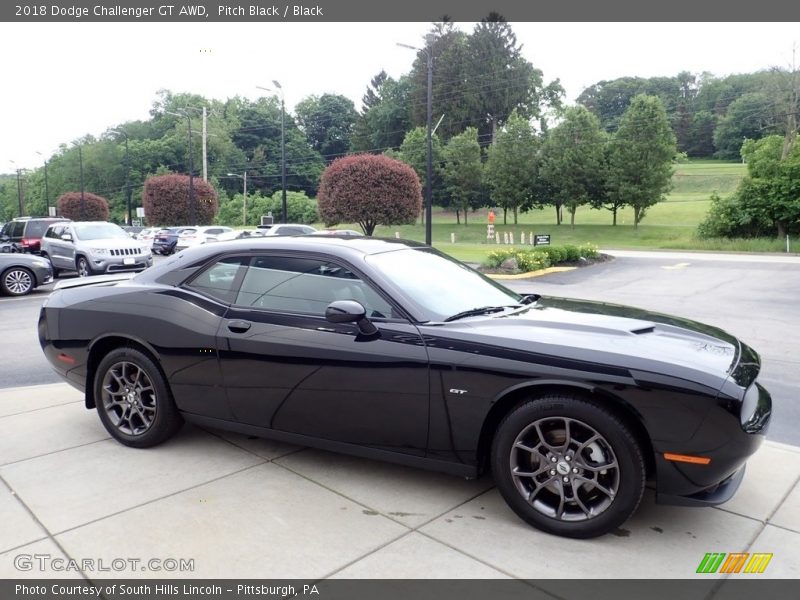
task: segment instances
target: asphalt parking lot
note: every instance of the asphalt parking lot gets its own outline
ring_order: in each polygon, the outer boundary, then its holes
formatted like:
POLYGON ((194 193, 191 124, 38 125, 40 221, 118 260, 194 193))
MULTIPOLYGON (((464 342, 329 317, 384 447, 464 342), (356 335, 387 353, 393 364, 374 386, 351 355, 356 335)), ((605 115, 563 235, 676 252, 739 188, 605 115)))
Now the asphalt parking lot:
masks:
POLYGON ((768 443, 751 459, 742 487, 731 501, 720 507, 701 509, 658 506, 649 490, 635 516, 612 535, 585 541, 557 538, 528 527, 507 508, 489 478, 468 481, 444 475, 188 426, 172 441, 151 450, 133 450, 111 441, 94 413, 83 409, 80 394, 62 383, 48 383, 49 367, 34 368, 29 387, 9 381, 9 369, 28 369, 38 350, 34 323, 46 289, 29 298, 0 300, 0 334, 4 338, 0 401, 0 577, 98 577, 89 567, 67 572, 51 568, 21 570, 20 556, 103 560, 107 566, 116 558, 163 562, 168 559, 191 559, 192 570, 167 572, 130 566, 112 575, 128 577, 327 578, 508 578, 554 580, 540 588, 558 598, 558 578, 704 578, 710 591, 723 577, 740 578, 746 575, 695 574, 706 552, 773 553, 763 578, 800 578, 800 448, 790 439, 799 422, 795 401, 800 384, 798 362, 792 352, 800 327, 795 306, 800 288, 800 259, 752 261, 704 255, 621 255, 616 261, 510 285, 521 291, 621 302, 695 318, 727 329, 762 352, 765 384, 773 393, 776 413, 768 443))

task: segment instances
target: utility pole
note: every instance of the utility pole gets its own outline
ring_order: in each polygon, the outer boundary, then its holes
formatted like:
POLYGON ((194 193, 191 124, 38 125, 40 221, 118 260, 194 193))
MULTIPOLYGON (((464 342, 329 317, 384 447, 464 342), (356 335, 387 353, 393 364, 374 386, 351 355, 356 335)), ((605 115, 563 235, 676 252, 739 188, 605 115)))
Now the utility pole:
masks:
MULTIPOLYGON (((46 207, 45 216, 50 216, 49 194, 48 187, 48 174, 47 170, 48 166, 48 162, 47 159, 44 159, 44 175, 45 191, 45 195, 46 207)), ((36 150, 36 153, 43 157, 45 156, 40 152, 36 150)))
POLYGON ((187 110, 182 110, 182 112, 165 111, 166 114, 186 118, 188 123, 188 139, 189 143, 188 147, 189 153, 189 188, 188 192, 189 198, 189 217, 190 225, 196 225, 196 213, 193 183, 193 157, 192 134, 192 129, 191 118, 187 110))
POLYGON ((205 106, 202 109, 202 143, 203 165, 203 177, 204 181, 208 181, 207 170, 208 172, 207 165, 207 110, 205 106))
POLYGON ((24 216, 24 204, 22 192, 21 179, 21 168, 16 169, 18 192, 18 199, 20 216, 24 216))
POLYGON ((80 145, 78 146, 79 154, 80 183, 80 199, 81 197, 80 206, 81 210, 80 211, 82 221, 86 221, 86 210, 84 188, 83 168, 82 157, 82 146, 80 145))

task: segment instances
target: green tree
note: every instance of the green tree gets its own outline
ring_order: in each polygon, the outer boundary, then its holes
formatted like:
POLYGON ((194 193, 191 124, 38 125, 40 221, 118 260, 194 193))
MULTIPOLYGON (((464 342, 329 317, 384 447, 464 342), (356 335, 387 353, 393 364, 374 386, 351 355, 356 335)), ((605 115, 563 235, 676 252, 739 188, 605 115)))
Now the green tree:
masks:
MULTIPOLYGON (((607 188, 609 197, 616 207, 621 202, 634 208, 634 226, 637 227, 646 214, 648 208, 662 200, 671 187, 672 160, 676 153, 675 139, 662 103, 656 96, 639 95, 633 99, 630 106, 621 119, 619 129, 610 142, 607 188)), ((613 215, 616 226, 616 208, 613 215)))
MULTIPOLYGON (((401 160, 413 168, 420 180, 423 190, 427 187, 427 130, 423 127, 418 127, 413 129, 406 134, 398 151, 386 153, 390 156, 401 160)), ((431 183, 432 189, 433 204, 440 205, 448 204, 442 174, 443 150, 438 136, 434 133, 431 138, 432 156, 432 179, 431 183)))
MULTIPOLYGON (((437 132, 443 140, 447 140, 464 129, 464 124, 472 121, 474 117, 465 99, 471 92, 468 70, 468 34, 456 28, 453 22, 446 21, 433 24, 427 39, 420 42, 430 49, 433 58, 432 73, 433 121, 437 122, 441 118, 437 132)), ((411 84, 411 115, 413 126, 425 126, 427 119, 427 56, 425 51, 418 51, 409 77, 411 84)))
POLYGON ((540 172, 541 178, 548 183, 551 198, 554 204, 566 206, 571 216, 571 224, 574 228, 575 214, 578 206, 591 203, 597 205, 604 200, 604 147, 607 141, 598 118, 587 109, 581 106, 566 109, 563 122, 550 131, 542 152, 540 172))
POLYGON ((456 209, 457 223, 460 223, 460 214, 463 210, 465 226, 468 223, 468 210, 477 208, 481 202, 481 197, 483 173, 481 150, 478 140, 478 133, 477 128, 467 128, 464 132, 452 137, 445 147, 443 152, 444 158, 443 179, 451 199, 450 206, 456 209))
POLYGON ((491 199, 494 204, 503 208, 505 225, 507 222, 507 211, 512 209, 515 225, 518 221, 518 212, 529 208, 533 205, 537 181, 537 155, 539 143, 527 119, 514 111, 502 129, 498 131, 494 143, 488 148, 485 176, 490 189, 491 199))
POLYGON ((500 14, 492 13, 476 25, 467 42, 467 72, 469 93, 458 100, 468 105, 473 116, 470 122, 477 124, 481 135, 493 140, 499 127, 515 110, 519 115, 532 119, 541 119, 546 108, 558 108, 564 91, 557 79, 545 86, 542 71, 536 68, 522 56, 522 49, 510 24, 500 14))
POLYGON ((328 163, 350 151, 352 134, 358 116, 353 103, 350 99, 340 95, 324 94, 320 96, 312 95, 302 100, 294 107, 299 127, 306 135, 312 148, 321 154, 328 163))
POLYGON ((356 122, 352 142, 352 149, 361 152, 382 152, 391 148, 399 148, 407 131, 411 128, 410 104, 411 83, 406 75, 395 81, 383 71, 372 79, 362 100, 363 108, 356 122))
POLYGON ((727 159, 735 159, 741 156, 741 148, 745 139, 759 139, 767 133, 777 133, 778 129, 774 123, 772 109, 775 101, 773 97, 761 92, 743 94, 730 104, 724 117, 721 118, 714 132, 714 144, 716 148, 716 157, 727 159))

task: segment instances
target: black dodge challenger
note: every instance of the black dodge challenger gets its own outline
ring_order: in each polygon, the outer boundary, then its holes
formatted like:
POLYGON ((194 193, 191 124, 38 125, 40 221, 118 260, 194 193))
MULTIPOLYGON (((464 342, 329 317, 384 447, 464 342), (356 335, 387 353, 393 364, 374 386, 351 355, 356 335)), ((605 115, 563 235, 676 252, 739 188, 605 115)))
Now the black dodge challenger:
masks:
POLYGON ((508 505, 528 523, 554 534, 582 538, 605 534, 622 524, 638 507, 647 478, 655 481, 658 502, 699 506, 723 503, 734 494, 744 475, 745 461, 762 443, 771 414, 771 396, 757 381, 761 361, 754 350, 720 329, 683 319, 616 305, 515 293, 429 247, 395 239, 305 237, 243 239, 188 249, 135 276, 106 276, 61 283, 42 308, 38 328, 41 345, 50 363, 70 383, 85 393, 86 408, 96 408, 105 428, 121 443, 136 447, 153 446, 176 434, 183 421, 472 477, 489 468, 508 505))

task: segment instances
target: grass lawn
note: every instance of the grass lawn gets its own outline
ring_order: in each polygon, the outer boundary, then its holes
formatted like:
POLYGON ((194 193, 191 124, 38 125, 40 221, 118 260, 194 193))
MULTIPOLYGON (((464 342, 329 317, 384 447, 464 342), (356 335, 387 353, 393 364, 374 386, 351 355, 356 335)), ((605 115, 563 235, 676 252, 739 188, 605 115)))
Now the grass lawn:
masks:
MULTIPOLYGON (((565 212, 566 223, 557 226, 553 207, 519 214, 517 226, 513 224, 513 214, 508 214, 509 224, 504 225, 502 211, 498 212, 495 228, 502 236, 504 232, 514 233, 515 244, 519 246, 520 234, 525 233, 526 241, 530 234, 550 234, 552 245, 593 243, 603 249, 668 249, 722 251, 785 252, 785 240, 772 239, 702 240, 695 236, 697 225, 703 220, 710 206, 710 195, 715 192, 722 196, 732 193, 746 172, 746 164, 705 160, 675 165, 672 190, 665 201, 650 208, 637 229, 633 227, 633 209, 625 208, 618 211, 617 226, 612 226, 612 214, 606 210, 593 210, 587 207, 578 207, 574 228, 569 225, 569 215, 565 212)), ((468 214, 469 225, 456 224, 456 215, 434 206, 433 212, 432 239, 436 247, 462 260, 481 263, 489 251, 498 247, 495 243, 486 241, 487 208, 468 214), (451 233, 456 235, 456 244, 451 243, 451 233)), ((425 233, 423 224, 398 226, 378 226, 375 236, 394 237, 397 231, 401 238, 424 241, 425 233)), ((358 224, 340 224, 339 228, 359 229, 358 224)), ((791 243, 793 250, 800 247, 800 240, 794 239, 791 243)))

